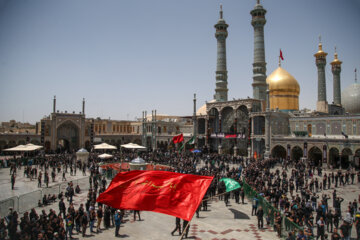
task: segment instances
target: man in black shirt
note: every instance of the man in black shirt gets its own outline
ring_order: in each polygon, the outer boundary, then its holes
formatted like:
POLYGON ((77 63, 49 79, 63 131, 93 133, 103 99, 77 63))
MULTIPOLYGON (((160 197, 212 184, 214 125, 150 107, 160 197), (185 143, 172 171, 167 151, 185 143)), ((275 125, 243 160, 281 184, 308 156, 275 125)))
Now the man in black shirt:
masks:
POLYGON ((85 211, 82 217, 82 236, 85 237, 86 233, 86 232, 88 221, 87 211, 86 213, 85 211))
POLYGON ((100 205, 97 211, 97 232, 98 234, 101 229, 101 224, 103 216, 103 211, 101 206, 100 205))
POLYGON ((66 207, 64 201, 63 200, 65 199, 62 198, 59 203, 59 209, 60 215, 62 213, 63 214, 63 218, 65 219, 65 215, 66 207))
POLYGON ((264 212, 261 206, 260 206, 256 214, 258 219, 258 228, 261 229, 263 228, 263 218, 264 212))
POLYGON ((341 237, 345 240, 349 240, 351 226, 345 221, 344 221, 342 225, 340 227, 340 231, 341 237))

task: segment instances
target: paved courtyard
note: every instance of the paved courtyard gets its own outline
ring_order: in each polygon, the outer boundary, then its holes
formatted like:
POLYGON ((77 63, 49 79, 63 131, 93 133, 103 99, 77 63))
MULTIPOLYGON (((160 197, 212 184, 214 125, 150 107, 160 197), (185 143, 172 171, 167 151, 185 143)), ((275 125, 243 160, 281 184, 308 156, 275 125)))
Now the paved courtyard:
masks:
MULTIPOLYGON (((194 217, 191 223, 188 238, 193 239, 227 240, 268 239, 278 239, 272 228, 268 226, 261 230, 257 229, 257 221, 255 217, 251 216, 251 203, 249 202, 243 205, 235 203, 234 199, 230 199, 230 204, 226 207, 224 202, 216 199, 209 201, 208 211, 200 211, 200 218, 194 217)), ((175 236, 171 236, 171 232, 175 226, 175 217, 152 212, 141 212, 142 221, 133 221, 133 215, 128 211, 124 218, 125 222, 121 225, 120 233, 122 238, 127 239, 180 239, 176 231, 175 236)), ((62 182, 60 174, 57 178, 57 181, 49 184, 49 188, 37 188, 37 180, 30 181, 28 178, 23 177, 23 170, 19 171, 15 186, 15 190, 11 190, 10 183, 9 168, 4 169, 0 169, 0 185, 2 190, 0 193, 0 213, 2 218, 6 212, 8 208, 4 201, 10 197, 17 198, 16 196, 33 196, 33 192, 52 192, 55 194, 60 190, 65 190, 67 182, 62 182)), ((82 192, 76 195, 74 199, 75 208, 79 208, 80 203, 86 203, 88 184, 88 178, 83 176, 81 172, 78 171, 76 176, 72 176, 66 175, 68 181, 72 180, 80 185, 82 192)), ((358 197, 360 184, 356 182, 354 185, 347 185, 341 188, 337 188, 339 195, 344 198, 343 207, 358 197)), ((87 235, 83 238, 80 233, 73 236, 78 239, 116 239, 114 235, 114 227, 107 230, 103 229, 100 233, 90 233, 89 228, 87 230, 87 235)), ((31 197, 18 202, 20 209, 30 208, 29 201, 33 201, 36 199, 31 197)), ((36 207, 37 211, 53 209, 58 211, 58 201, 43 208, 36 207)), ((351 236, 355 236, 354 228, 351 236)), ((67 208, 69 202, 65 202, 67 208)), ((331 193, 332 189, 326 192, 331 193)), ((35 207, 36 203, 31 203, 35 207)))

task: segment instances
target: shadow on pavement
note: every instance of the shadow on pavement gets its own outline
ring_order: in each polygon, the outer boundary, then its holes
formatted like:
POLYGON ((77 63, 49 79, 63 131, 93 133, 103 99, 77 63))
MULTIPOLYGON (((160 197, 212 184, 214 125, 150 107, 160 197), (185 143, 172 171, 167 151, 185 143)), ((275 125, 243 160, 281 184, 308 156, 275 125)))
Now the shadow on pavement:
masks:
POLYGON ((250 219, 250 217, 246 214, 235 209, 231 208, 229 209, 234 215, 234 219, 250 219))

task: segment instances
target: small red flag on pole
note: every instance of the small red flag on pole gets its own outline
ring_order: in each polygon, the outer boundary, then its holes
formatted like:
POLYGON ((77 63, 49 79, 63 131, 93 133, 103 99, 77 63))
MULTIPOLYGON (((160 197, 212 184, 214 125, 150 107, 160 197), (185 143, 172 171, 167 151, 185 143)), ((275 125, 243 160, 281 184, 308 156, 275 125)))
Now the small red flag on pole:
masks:
POLYGON ((283 55, 281 49, 280 50, 280 56, 281 60, 284 60, 283 55))
POLYGON ((185 140, 184 139, 182 132, 181 134, 174 136, 172 140, 174 143, 174 144, 179 143, 185 140))

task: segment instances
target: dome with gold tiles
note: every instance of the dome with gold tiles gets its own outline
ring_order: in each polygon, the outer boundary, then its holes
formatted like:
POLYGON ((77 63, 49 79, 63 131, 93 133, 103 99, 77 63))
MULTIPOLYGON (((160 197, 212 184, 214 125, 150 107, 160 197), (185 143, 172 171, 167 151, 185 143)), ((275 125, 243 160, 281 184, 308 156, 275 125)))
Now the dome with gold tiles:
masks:
POLYGON ((281 111, 286 111, 284 112, 299 110, 299 101, 300 87, 296 79, 289 73, 284 69, 279 66, 278 68, 267 77, 267 84, 269 84, 270 109, 277 109, 281 111))

